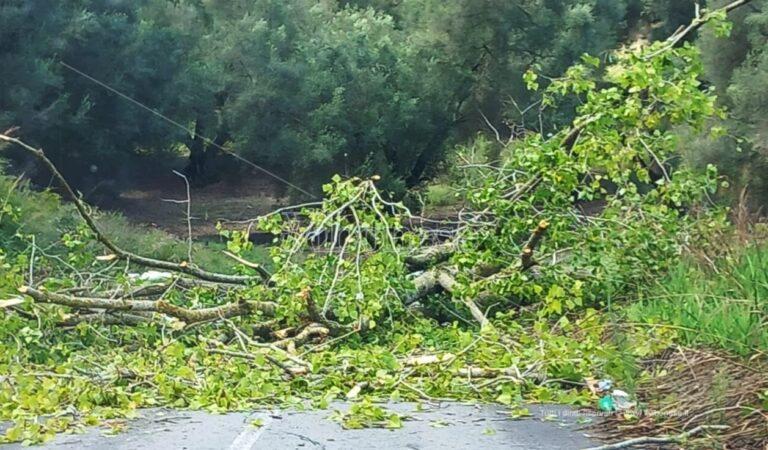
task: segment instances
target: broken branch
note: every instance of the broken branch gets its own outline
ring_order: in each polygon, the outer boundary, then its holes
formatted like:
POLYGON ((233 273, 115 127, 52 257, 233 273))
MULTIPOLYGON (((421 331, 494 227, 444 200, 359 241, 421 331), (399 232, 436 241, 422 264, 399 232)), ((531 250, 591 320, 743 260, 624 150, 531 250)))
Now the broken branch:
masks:
POLYGON ((295 336, 277 341, 273 343, 274 346, 281 349, 286 349, 292 346, 300 346, 315 338, 323 339, 329 335, 331 330, 318 324, 310 324, 295 336))
POLYGON ((524 271, 537 264, 537 263, 533 256, 534 251, 540 242, 549 225, 549 224, 546 220, 542 220, 533 231, 523 249, 521 257, 522 265, 522 270, 524 271))
MULTIPOLYGON (((303 375, 307 372, 306 368, 298 367, 291 367, 271 356, 266 354, 262 354, 268 362, 276 366, 285 372, 288 376, 292 378, 298 375, 303 375)), ((256 361, 256 356, 248 353, 222 349, 210 348, 206 350, 210 353, 246 359, 252 361, 256 361)))
POLYGON ((141 315, 116 312, 100 312, 91 314, 73 314, 56 323, 57 326, 64 327, 74 327, 81 323, 107 325, 136 326, 150 321, 149 317, 141 315))
POLYGON ((452 256, 456 249, 456 245, 452 242, 448 242, 422 249, 419 252, 406 256, 405 261, 408 267, 412 270, 422 270, 448 260, 452 256))

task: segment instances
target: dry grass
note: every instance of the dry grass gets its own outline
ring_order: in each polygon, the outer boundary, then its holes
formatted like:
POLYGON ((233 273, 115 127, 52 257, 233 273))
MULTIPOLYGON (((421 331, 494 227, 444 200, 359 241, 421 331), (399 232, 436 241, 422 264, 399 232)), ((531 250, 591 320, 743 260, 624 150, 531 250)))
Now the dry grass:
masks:
POLYGON ((721 434, 701 437, 687 444, 685 448, 761 449, 768 448, 768 360, 764 357, 756 358, 746 362, 711 351, 676 348, 645 364, 645 375, 638 385, 638 397, 646 407, 640 417, 628 420, 620 415, 615 415, 596 426, 595 430, 609 441, 619 441, 639 436, 674 435, 694 428, 700 425, 726 425, 730 428, 721 434))

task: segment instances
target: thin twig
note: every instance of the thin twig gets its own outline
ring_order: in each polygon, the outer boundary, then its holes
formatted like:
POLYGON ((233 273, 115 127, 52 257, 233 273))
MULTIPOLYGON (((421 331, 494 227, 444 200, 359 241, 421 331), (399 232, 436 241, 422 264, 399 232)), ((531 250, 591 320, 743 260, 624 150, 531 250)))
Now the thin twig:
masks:
MULTIPOLYGON (((285 372, 290 378, 306 373, 306 370, 302 368, 293 368, 284 364, 280 361, 269 355, 263 355, 268 362, 276 366, 285 372)), ((246 359, 250 361, 256 361, 256 356, 252 354, 243 352, 238 352, 229 350, 212 348, 208 348, 207 351, 211 353, 246 359)))
POLYGON ((193 248, 192 231, 191 204, 191 199, 190 184, 188 178, 183 174, 173 169, 174 174, 180 177, 184 180, 186 188, 186 199, 184 203, 186 203, 186 217, 188 236, 188 262, 192 264, 192 250, 193 248))
POLYGON ((493 125, 487 117, 479 107, 478 111, 488 127, 494 132, 495 136, 497 142, 503 146, 507 146, 506 145, 501 139, 500 134, 497 128, 493 126, 493 125))
POLYGON ((32 247, 31 252, 29 265, 28 284, 30 285, 34 285, 34 268, 36 248, 37 248, 36 243, 35 235, 32 235, 31 238, 32 239, 31 246, 32 247))

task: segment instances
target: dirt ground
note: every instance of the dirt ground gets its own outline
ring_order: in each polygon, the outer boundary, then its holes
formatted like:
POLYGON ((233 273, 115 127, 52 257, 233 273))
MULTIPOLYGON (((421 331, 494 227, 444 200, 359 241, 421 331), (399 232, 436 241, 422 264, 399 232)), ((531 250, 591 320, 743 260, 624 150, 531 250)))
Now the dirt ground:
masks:
MULTIPOLYGON (((185 237, 187 233, 187 189, 184 179, 173 173, 172 168, 149 168, 143 173, 133 174, 118 181, 103 182, 93 189, 89 196, 101 209, 120 212, 133 222, 159 228, 175 235, 185 237)), ((218 181, 207 183, 203 186, 196 186, 190 188, 191 204, 192 232, 194 237, 217 235, 216 224, 221 221, 240 221, 254 218, 286 204, 289 200, 280 196, 274 182, 264 174, 252 173, 229 179, 223 177, 218 181)))
MULTIPOLYGON (((78 186, 84 194, 87 201, 103 210, 118 212, 134 223, 155 227, 179 237, 187 237, 187 189, 184 179, 173 172, 182 170, 186 162, 186 157, 176 160, 153 163, 133 164, 122 169, 119 178, 107 179, 94 177, 85 183, 88 187, 78 186)), ((287 197, 285 187, 278 181, 257 170, 247 173, 238 173, 237 165, 224 168, 212 168, 206 183, 196 183, 190 188, 192 233, 195 238, 217 236, 216 224, 249 220, 282 207, 302 202, 287 197)), ((429 206, 421 213, 433 220, 455 220, 460 204, 440 207, 429 206)), ((439 224, 427 223, 426 228, 441 228, 439 224)))

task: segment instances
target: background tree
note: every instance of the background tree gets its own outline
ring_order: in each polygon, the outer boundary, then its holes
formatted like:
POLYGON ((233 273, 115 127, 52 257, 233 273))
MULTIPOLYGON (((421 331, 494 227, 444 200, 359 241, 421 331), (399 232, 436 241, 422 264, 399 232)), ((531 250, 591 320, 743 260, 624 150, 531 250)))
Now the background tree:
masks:
POLYGON ((147 150, 162 152, 179 139, 179 133, 152 115, 142 111, 113 92, 102 88, 62 64, 71 64, 74 68, 147 105, 182 120, 191 116, 193 106, 201 103, 200 82, 195 79, 194 64, 189 64, 188 56, 194 45, 193 36, 180 29, 163 26, 154 19, 158 3, 146 1, 126 3, 91 0, 82 0, 52 5, 48 2, 5 1, 0 8, 2 44, 0 76, 8 86, 0 95, 0 128, 19 126, 19 136, 31 136, 36 145, 54 149, 51 156, 71 176, 78 180, 95 171, 101 179, 114 177, 130 155, 147 150))
MULTIPOLYGON (((717 89, 720 104, 729 109, 731 114, 727 120, 713 122, 710 126, 724 129, 715 139, 697 139, 687 142, 687 159, 694 165, 700 167, 709 163, 716 163, 735 185, 730 191, 731 196, 736 197, 744 187, 748 186, 753 208, 764 208, 768 199, 768 182, 763 175, 768 169, 768 53, 765 49, 768 32, 768 2, 760 0, 732 13, 733 28, 729 39, 718 39, 712 30, 704 29, 696 43, 701 49, 706 72, 704 78, 717 89)), ((724 1, 712 2, 711 7, 723 6, 724 1)))
MULTIPOLYGON (((505 140, 514 126, 552 134, 572 119, 577 101, 561 103, 556 111, 542 108, 541 94, 527 90, 521 76, 533 67, 545 86, 559 77, 586 52, 608 61, 611 50, 628 43, 666 36, 694 15, 693 0, 461 0, 447 3, 434 0, 268 0, 221 2, 197 0, 117 2, 102 0, 78 0, 51 7, 47 2, 13 0, 0 5, 2 32, 0 79, 10 88, 0 91, 0 128, 20 126, 19 136, 53 150, 52 158, 73 179, 117 177, 135 155, 154 157, 188 151, 184 145, 191 136, 66 67, 62 61, 192 129, 198 124, 219 144, 307 187, 317 188, 333 174, 382 175, 387 190, 400 195, 437 172, 454 145, 494 126, 505 140)), ((738 13, 735 39, 716 41, 704 34, 700 39, 710 83, 716 85, 723 104, 735 110, 734 133, 748 135, 744 153, 716 149, 737 147, 734 142, 701 143, 688 152, 692 160, 758 165, 761 155, 763 84, 764 1, 758 1, 738 13)), ((215 154, 215 145, 207 145, 206 156, 215 154)), ((735 180, 743 176, 739 168, 730 174, 735 180)))

